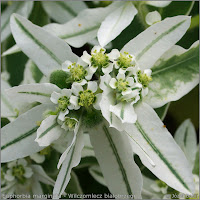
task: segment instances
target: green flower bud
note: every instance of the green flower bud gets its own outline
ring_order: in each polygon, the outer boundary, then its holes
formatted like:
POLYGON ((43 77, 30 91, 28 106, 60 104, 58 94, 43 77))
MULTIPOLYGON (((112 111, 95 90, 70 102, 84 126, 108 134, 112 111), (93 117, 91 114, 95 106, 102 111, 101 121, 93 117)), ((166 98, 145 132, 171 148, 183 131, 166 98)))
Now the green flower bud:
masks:
POLYGON ((101 112, 97 110, 93 109, 91 110, 93 111, 88 112, 85 110, 83 114, 83 117, 82 122, 85 127, 90 128, 91 128, 101 123, 103 119, 101 112))
POLYGON ((57 70, 53 72, 52 72, 50 76, 50 83, 52 83, 56 85, 60 88, 63 89, 63 88, 67 88, 69 89, 71 87, 72 81, 69 73, 66 72, 62 70, 57 70))

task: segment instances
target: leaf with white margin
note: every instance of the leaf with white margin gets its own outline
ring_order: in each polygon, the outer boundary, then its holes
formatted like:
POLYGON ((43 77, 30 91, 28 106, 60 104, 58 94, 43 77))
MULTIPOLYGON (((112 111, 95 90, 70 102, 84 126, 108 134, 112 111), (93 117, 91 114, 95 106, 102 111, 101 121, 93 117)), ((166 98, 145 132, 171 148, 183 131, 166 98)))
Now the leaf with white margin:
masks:
POLYGON ((171 2, 172 1, 146 1, 146 4, 149 5, 157 7, 164 7, 168 6, 171 2))
POLYGON ((9 55, 15 54, 16 53, 21 52, 21 49, 16 45, 13 46, 5 51, 4 53, 3 51, 2 57, 9 55))
POLYGON ((5 126, 1 129, 1 162, 3 163, 7 162, 28 156, 39 151, 43 149, 43 147, 41 147, 33 140, 36 138, 36 134, 38 127, 37 122, 42 120, 43 118, 42 114, 48 109, 52 108, 50 104, 43 104, 33 108, 27 112, 21 115, 14 121, 5 126))
POLYGON ((55 92, 59 92, 62 90, 55 85, 50 83, 40 83, 42 84, 36 83, 32 83, 34 84, 28 84, 17 86, 11 88, 6 90, 6 93, 9 99, 14 99, 15 102, 20 104, 21 103, 25 102, 28 103, 38 102, 43 103, 52 103, 50 100, 51 95, 55 90, 55 92))
POLYGON ((78 133, 81 132, 82 132, 81 124, 80 122, 80 118, 79 121, 77 125, 76 126, 73 131, 69 131, 67 135, 67 145, 68 145, 66 149, 61 156, 58 163, 57 168, 59 169, 62 164, 66 158, 69 152, 74 145, 75 144, 77 135, 82 133, 78 133))
POLYGON ((25 84, 38 83, 40 82, 43 76, 43 74, 35 64, 32 60, 29 59, 26 64, 25 67, 24 71, 23 80, 21 83, 21 84, 25 84))
POLYGON ((129 140, 128 136, 124 133, 120 132, 113 128, 110 128, 107 122, 103 122, 103 123, 89 130, 90 137, 95 153, 107 185, 111 193, 115 195, 119 194, 124 195, 134 195, 135 199, 141 198, 142 182, 142 178, 140 170, 136 164, 133 159, 133 155, 131 145, 129 144, 129 140))
POLYGON ((130 54, 134 55, 141 69, 146 69, 151 68, 160 57, 175 44, 180 40, 187 30, 189 28, 191 20, 191 17, 187 16, 174 16, 176 17, 167 18, 162 21, 155 24, 151 26, 137 36, 126 44, 122 49, 121 52, 127 52, 130 54))
POLYGON ((31 167, 34 173, 34 177, 38 179, 37 180, 45 184, 51 185, 54 186, 55 182, 52 178, 48 176, 44 170, 40 165, 37 165, 33 164, 35 165, 31 165, 31 167))
POLYGON ((73 167, 76 167, 79 163, 81 159, 81 152, 84 146, 83 132, 81 130, 77 135, 75 143, 72 147, 67 155, 66 159, 64 161, 57 177, 53 192, 54 197, 58 197, 57 198, 61 195, 62 195, 66 187, 69 182, 70 178, 70 173, 73 167))
POLYGON ((8 6, 2 14, 1 19, 1 42, 3 42, 11 33, 9 22, 10 21, 10 17, 12 14, 13 13, 17 13, 27 18, 30 14, 33 6, 33 2, 29 1, 30 2, 13 2, 11 6, 8 6))
POLYGON ((143 164, 153 173, 161 180, 176 190, 186 194, 191 194, 194 190, 194 185, 192 175, 191 168, 184 154, 164 125, 155 112, 149 105, 144 103, 139 103, 135 108, 138 118, 137 122, 134 124, 128 124, 124 125, 125 135, 126 133, 130 136, 129 140, 132 145, 132 150, 137 154, 138 154, 143 164))
POLYGON ((84 147, 82 151, 82 157, 94 157, 95 156, 93 148, 91 144, 89 135, 88 134, 84 132, 84 147))
POLYGON ((122 5, 125 3, 123 2, 115 2, 110 5, 109 6, 104 8, 100 8, 86 9, 79 13, 77 17, 64 24, 55 24, 57 23, 50 24, 45 26, 44 29, 53 34, 59 37, 64 40, 69 44, 74 47, 78 47, 77 48, 82 46, 96 37, 97 35, 98 30, 102 22, 110 13, 114 11, 122 5))
POLYGON ((97 35, 99 43, 103 48, 106 45, 120 34, 131 22, 134 18, 134 17, 137 13, 137 9, 135 7, 132 2, 127 2, 113 12, 110 13, 105 19, 102 23, 98 31, 97 35))
POLYGON ((157 63, 152 69, 152 81, 149 85, 149 91, 148 95, 143 100, 154 108, 160 107, 171 101, 175 101, 179 99, 191 91, 199 82, 199 40, 192 45, 191 49, 186 50, 179 46, 175 46, 161 58, 157 63))
POLYGON ((17 44, 27 56, 33 60, 43 73, 44 75, 48 75, 54 70, 61 69, 61 66, 64 61, 69 60, 72 62, 77 61, 78 57, 72 52, 68 44, 62 40, 52 35, 40 27, 31 23, 30 21, 19 15, 13 14, 10 21, 11 30, 14 38, 17 44))
POLYGON ((102 173, 100 167, 98 165, 94 165, 89 168, 89 172, 94 179, 101 184, 107 187, 107 186, 102 173))
POLYGON ((13 99, 8 98, 8 97, 5 92, 5 90, 11 88, 11 86, 7 83, 9 82, 7 82, 2 79, 1 82, 1 117, 6 117, 4 118, 16 116, 17 113, 15 111, 14 103, 13 99))
POLYGON ((61 134, 65 134, 65 130, 61 128, 60 124, 57 123, 57 115, 51 115, 42 121, 42 122, 40 126, 37 130, 37 136, 35 140, 39 145, 40 146, 48 146, 54 141, 58 139, 61 135, 61 134))
POLYGON ((44 9, 49 16, 54 20, 59 23, 65 23, 73 18, 77 16, 78 13, 87 8, 86 4, 84 2, 80 1, 42 1, 42 4, 44 9))
POLYGON ((194 126, 189 118, 180 125, 175 133, 174 138, 177 143, 181 148, 185 154, 186 158, 187 158, 191 165, 192 170, 193 169, 195 160, 195 158, 197 150, 197 143, 196 132, 194 126))

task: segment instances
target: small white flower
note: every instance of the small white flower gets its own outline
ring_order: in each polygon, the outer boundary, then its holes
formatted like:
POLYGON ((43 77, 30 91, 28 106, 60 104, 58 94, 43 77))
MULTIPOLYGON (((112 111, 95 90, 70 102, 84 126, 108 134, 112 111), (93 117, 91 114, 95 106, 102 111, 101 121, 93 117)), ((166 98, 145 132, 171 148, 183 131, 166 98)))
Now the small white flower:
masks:
POLYGON ((27 166, 27 161, 24 159, 19 159, 14 161, 13 161, 9 163, 8 162, 7 168, 8 166, 8 170, 7 170, 5 175, 5 179, 10 182, 15 181, 20 181, 18 182, 23 183, 26 179, 30 178, 33 174, 33 172, 31 168, 27 166))
POLYGON ((65 61, 62 65, 62 70, 67 72, 71 74, 71 77, 73 81, 78 82, 82 85, 84 85, 86 82, 86 80, 90 80, 95 72, 97 70, 91 70, 91 69, 86 62, 84 62, 81 58, 76 62, 78 63, 73 63, 70 61, 69 60, 65 61))
POLYGON ((101 94, 96 94, 97 89, 98 87, 96 82, 94 81, 89 81, 87 84, 87 88, 85 89, 84 90, 83 86, 76 82, 72 84, 72 93, 75 94, 71 96, 70 101, 72 108, 76 110, 80 108, 81 106, 86 108, 86 109, 92 106, 96 109, 99 109, 99 104, 98 106, 101 96, 101 94))
POLYGON ((70 105, 70 101, 71 93, 72 95, 71 89, 62 89, 60 93, 54 91, 51 95, 51 98, 50 99, 53 103, 58 105, 59 114, 58 117, 59 120, 64 121, 65 116, 69 113, 69 110, 67 110, 73 108, 70 105))
POLYGON ((73 131, 76 127, 78 123, 78 120, 74 117, 65 117, 65 119, 61 127, 62 128, 66 130, 67 131, 73 131))
POLYGON ((103 48, 99 46, 94 46, 91 51, 91 55, 90 55, 85 51, 84 51, 82 56, 81 57, 84 62, 85 62, 89 65, 89 69, 94 73, 96 72, 98 68, 105 74, 110 73, 113 69, 113 62, 111 62, 115 56, 115 52, 112 52, 109 54, 104 53, 106 52, 105 48, 103 48))

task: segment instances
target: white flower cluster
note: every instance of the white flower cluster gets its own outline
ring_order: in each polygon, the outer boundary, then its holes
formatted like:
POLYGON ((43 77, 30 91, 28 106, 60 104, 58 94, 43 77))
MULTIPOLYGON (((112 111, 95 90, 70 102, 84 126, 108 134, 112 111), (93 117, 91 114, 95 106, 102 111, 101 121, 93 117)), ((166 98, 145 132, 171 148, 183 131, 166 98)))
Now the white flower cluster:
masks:
POLYGON ((114 104, 110 104, 109 111, 115 114, 115 116, 122 120, 123 123, 128 122, 135 122, 136 118, 134 111, 133 104, 137 102, 148 93, 148 84, 151 80, 151 70, 149 69, 142 71, 136 62, 134 56, 126 52, 120 53, 117 49, 113 49, 110 53, 107 54, 105 49, 99 46, 95 46, 91 51, 91 56, 85 51, 77 63, 73 63, 67 60, 63 64, 62 70, 70 74, 70 78, 73 83, 70 90, 65 88, 59 93, 54 91, 51 96, 51 101, 59 107, 57 107, 58 121, 63 124, 60 126, 66 130, 73 130, 76 126, 78 119, 75 117, 70 117, 70 111, 77 110, 83 107, 87 110, 93 107, 98 110, 100 110, 100 104, 102 93, 98 89, 98 85, 99 81, 97 80, 100 75, 100 87, 103 91, 103 95, 106 95, 111 92, 114 99, 114 104), (132 118, 127 119, 128 113, 132 112, 132 118), (94 81, 90 80, 94 78, 94 81))

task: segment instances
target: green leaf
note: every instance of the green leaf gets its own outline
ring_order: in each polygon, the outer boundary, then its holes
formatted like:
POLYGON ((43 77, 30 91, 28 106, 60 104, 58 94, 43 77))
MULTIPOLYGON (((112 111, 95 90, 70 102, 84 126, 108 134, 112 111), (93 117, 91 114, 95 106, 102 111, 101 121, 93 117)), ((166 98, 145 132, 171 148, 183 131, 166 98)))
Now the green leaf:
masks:
POLYGON ((17 44, 27 56, 33 60, 43 73, 45 75, 49 75, 53 71, 61 68, 62 63, 67 60, 69 60, 72 62, 77 61, 78 57, 73 53, 67 43, 56 37, 47 32, 41 28, 33 24, 29 21, 21 16, 14 13, 11 18, 10 24, 13 35, 17 44))
POLYGON ((186 50, 178 46, 174 46, 173 48, 168 51, 152 69, 152 81, 149 85, 149 94, 145 97, 145 101, 149 104, 154 108, 160 107, 171 101, 175 101, 179 99, 191 91, 199 82, 199 41, 195 42, 190 49, 186 50))
POLYGON ((86 4, 84 2, 80 1, 42 1, 42 3, 43 7, 50 17, 57 22, 61 24, 66 22, 77 16, 78 13, 87 8, 86 4))
POLYGON ((186 16, 175 16, 177 17, 168 18, 151 26, 137 36, 126 44, 122 49, 121 52, 127 52, 135 56, 135 58, 138 63, 142 69, 144 69, 151 68, 160 57, 175 44, 179 41, 189 27, 190 25, 190 17, 186 16))
POLYGON ((17 13, 25 17, 28 17, 30 14, 33 6, 33 2, 13 2, 12 5, 7 7, 6 10, 3 11, 1 18, 1 42, 5 40, 10 34, 11 33, 9 23, 10 17, 12 14, 13 13, 17 13))
POLYGON ((107 122, 99 125, 90 130, 90 138, 98 161, 100 166, 107 185, 111 193, 117 195, 115 194, 130 195, 135 195, 135 198, 141 198, 142 180, 141 173, 138 167, 133 160, 133 156, 131 147, 129 143, 129 139, 125 133, 122 133, 113 128, 110 128, 107 122))
POLYGON ((14 121, 3 127, 1 131, 1 162, 7 162, 28 156, 39 151, 43 149, 45 147, 39 147, 39 146, 34 140, 36 137, 36 132, 38 128, 37 122, 42 120, 42 115, 44 111, 51 108, 49 105, 42 104, 42 105, 37 106, 25 113, 21 115, 14 121))
POLYGON ((155 112, 150 106, 144 103, 139 103, 135 108, 138 118, 136 124, 128 124, 124 125, 124 130, 129 136, 130 141, 132 145, 132 149, 134 153, 138 154, 143 164, 153 173, 160 179, 173 188, 185 194, 191 194, 194 190, 194 186, 191 168, 184 154, 180 148, 176 143, 173 138, 155 112))
POLYGON ((183 151, 184 152, 186 157, 190 163, 191 164, 191 168, 193 169, 195 160, 195 158, 197 151, 197 143, 196 132, 194 126, 190 120, 188 119, 187 119, 180 125, 175 133, 174 138, 177 143, 183 151))

